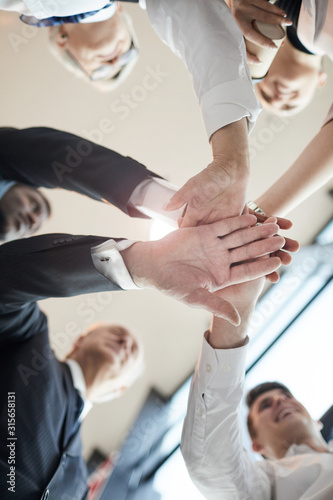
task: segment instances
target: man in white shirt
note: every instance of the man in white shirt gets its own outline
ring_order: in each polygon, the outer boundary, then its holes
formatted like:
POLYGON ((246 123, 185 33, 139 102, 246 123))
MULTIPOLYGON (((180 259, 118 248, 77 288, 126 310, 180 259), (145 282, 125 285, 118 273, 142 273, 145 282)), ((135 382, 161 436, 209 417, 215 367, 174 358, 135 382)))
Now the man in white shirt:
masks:
MULTIPOLYGON (((213 222, 225 217, 241 214, 245 205, 249 174, 248 133, 254 126, 260 107, 254 93, 250 74, 246 61, 246 52, 242 35, 227 5, 222 0, 211 0, 207 2, 200 0, 149 0, 141 3, 146 7, 149 20, 158 35, 184 63, 191 77, 200 106, 207 134, 212 147, 212 163, 200 173, 190 179, 171 201, 166 209, 173 210, 186 205, 186 212, 182 223, 183 227, 213 222)), ((130 62, 136 42, 119 9, 109 18, 96 23, 89 17, 77 23, 66 23, 52 29, 52 37, 62 52, 83 75, 94 78, 104 74, 104 68, 110 67, 109 81, 121 78, 129 56, 130 62)), ((81 13, 75 1, 75 7, 70 13, 71 1, 64 6, 57 1, 57 16, 81 13)), ((100 8, 92 1, 84 9, 93 11, 100 8)))
POLYGON ((241 402, 244 388, 245 362, 249 341, 246 333, 247 327, 263 284, 263 279, 226 288, 218 292, 221 297, 232 302, 237 307, 243 322, 235 328, 223 320, 214 317, 210 329, 205 333, 201 352, 192 382, 187 414, 184 425, 181 448, 191 478, 207 500, 329 500, 333 498, 333 445, 325 442, 320 433, 320 425, 314 421, 304 407, 295 399, 287 388, 277 383, 259 386, 250 393, 248 400, 250 406, 249 424, 254 450, 265 456, 265 460, 253 463, 242 445, 241 402))

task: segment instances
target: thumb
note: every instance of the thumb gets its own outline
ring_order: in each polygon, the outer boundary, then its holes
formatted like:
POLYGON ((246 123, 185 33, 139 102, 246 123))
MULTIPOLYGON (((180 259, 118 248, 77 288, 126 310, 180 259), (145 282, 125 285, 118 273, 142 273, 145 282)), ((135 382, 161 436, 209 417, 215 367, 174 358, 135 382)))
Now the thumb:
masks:
POLYGON ((190 306, 199 308, 204 309, 208 311, 217 317, 222 318, 228 321, 235 326, 239 326, 241 322, 240 316, 236 308, 231 303, 204 289, 200 288, 191 293, 186 299, 186 301, 190 306))
POLYGON ((166 211, 171 211, 179 209, 184 205, 186 204, 188 200, 187 200, 183 194, 183 192, 181 188, 180 190, 176 192, 170 200, 163 208, 166 211))

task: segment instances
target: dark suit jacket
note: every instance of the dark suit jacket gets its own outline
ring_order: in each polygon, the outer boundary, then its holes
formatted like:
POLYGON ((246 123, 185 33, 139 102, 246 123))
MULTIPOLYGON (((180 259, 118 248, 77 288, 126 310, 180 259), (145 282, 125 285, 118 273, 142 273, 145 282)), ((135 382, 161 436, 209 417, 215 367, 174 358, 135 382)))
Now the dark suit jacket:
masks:
POLYGON ((72 134, 49 128, 40 127, 19 130, 12 128, 0 128, 0 179, 11 180, 34 187, 61 188, 83 194, 95 200, 111 203, 129 215, 144 218, 142 214, 127 205, 129 199, 136 186, 149 177, 160 177, 138 162, 92 142, 72 134))
POLYGON ((47 490, 49 500, 82 500, 86 493, 86 468, 81 455, 81 445, 78 427, 72 437, 73 428, 77 427, 77 405, 80 398, 74 387, 68 366, 56 359, 49 345, 47 318, 34 301, 51 296, 62 297, 99 291, 120 290, 117 286, 96 271, 90 255, 90 248, 110 238, 75 236, 60 234, 51 234, 11 242, 0 246, 0 267, 1 271, 0 292, 0 402, 0 427, 2 438, 0 442, 0 499, 8 498, 35 500, 42 498, 47 490), (12 402, 13 398, 8 398, 8 393, 15 393, 15 414, 14 435, 8 432, 8 401, 12 402), (15 495, 8 490, 10 486, 10 466, 15 466, 15 495))
MULTIPOLYGON (((0 433, 0 499, 37 500, 44 497, 50 500, 82 500, 86 494, 86 467, 82 459, 77 410, 80 399, 74 387, 68 366, 58 361, 50 348, 46 315, 39 309, 35 301, 49 297, 64 297, 87 293, 120 289, 97 272, 90 256, 90 248, 110 238, 56 234, 46 235, 11 242, 0 246, 0 433), (7 393, 15 393, 15 407, 12 395, 7 393), (15 493, 9 491, 13 484, 15 493)), ((152 174, 136 161, 67 133, 44 128, 26 130, 0 129, 0 174, 4 179, 13 180, 33 186, 58 187, 76 191, 100 201, 104 199, 128 213, 127 202, 135 186, 152 174)))

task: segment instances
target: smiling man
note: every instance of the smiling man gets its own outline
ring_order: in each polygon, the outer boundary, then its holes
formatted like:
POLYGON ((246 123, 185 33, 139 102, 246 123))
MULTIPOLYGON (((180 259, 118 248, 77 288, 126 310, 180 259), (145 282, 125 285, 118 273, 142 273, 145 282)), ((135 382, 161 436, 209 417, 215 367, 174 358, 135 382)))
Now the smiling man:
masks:
MULTIPOLYGON (((333 60, 333 0, 327 0, 320 2, 312 0, 277 0, 274 4, 265 0, 228 0, 229 5, 236 20, 246 39, 262 47, 274 47, 271 40, 256 31, 253 26, 253 21, 258 20, 267 23, 283 25, 287 24, 285 43, 280 48, 264 79, 256 84, 257 94, 265 108, 276 114, 295 114, 305 108, 311 100, 317 88, 321 88, 325 84, 327 76, 323 70, 322 63, 322 56, 326 54, 333 60), (289 19, 285 23, 287 15, 289 19)), ((259 64, 260 60, 253 54, 247 52, 248 62, 259 64)))
POLYGON ((9 187, 0 197, 0 240, 9 241, 13 239, 29 236, 35 233, 48 218, 51 213, 51 208, 47 199, 38 190, 28 186, 19 184, 2 182, 0 185, 0 189, 4 190, 9 187))
POLYGON ((288 388, 277 382, 264 383, 251 390, 246 398, 249 407, 248 428, 251 436, 253 449, 264 456, 265 460, 253 462, 244 448, 242 438, 241 405, 244 388, 246 358, 249 342, 246 332, 258 297, 263 285, 263 279, 224 288, 218 295, 231 302, 238 308, 243 323, 238 327, 214 316, 210 329, 205 333, 201 351, 193 379, 183 431, 181 449, 191 478, 206 500, 331 500, 333 496, 333 441, 326 443, 320 432, 321 424, 313 419, 301 403, 296 400, 288 388))

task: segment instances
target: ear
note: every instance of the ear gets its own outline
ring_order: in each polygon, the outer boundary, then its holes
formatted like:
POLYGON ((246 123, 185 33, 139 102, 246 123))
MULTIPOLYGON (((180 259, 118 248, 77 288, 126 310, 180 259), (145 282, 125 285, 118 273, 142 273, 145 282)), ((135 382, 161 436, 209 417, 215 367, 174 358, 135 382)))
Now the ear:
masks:
POLYGON ((258 441, 254 440, 252 442, 252 448, 254 452, 262 454, 263 452, 264 447, 263 449, 263 447, 258 441))
POLYGON ((318 79, 317 88, 322 88, 325 84, 327 80, 327 73, 320 71, 318 75, 318 79))
POLYGON ((324 426, 322 422, 319 420, 314 422, 316 423, 315 424, 319 431, 321 431, 322 430, 324 426))
POLYGON ((61 25, 59 30, 56 36, 55 40, 58 47, 65 50, 68 44, 68 34, 65 25, 61 25))

